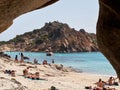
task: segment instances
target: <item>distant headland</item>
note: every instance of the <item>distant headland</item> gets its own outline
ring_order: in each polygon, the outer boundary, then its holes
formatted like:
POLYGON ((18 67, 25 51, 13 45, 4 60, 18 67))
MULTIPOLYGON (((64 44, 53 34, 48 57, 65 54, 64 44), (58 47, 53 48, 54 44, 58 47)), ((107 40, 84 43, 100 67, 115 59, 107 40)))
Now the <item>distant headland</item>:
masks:
POLYGON ((8 41, 4 42, 0 42, 0 51, 24 51, 41 52, 49 51, 56 52, 89 52, 99 51, 97 44, 96 35, 93 33, 88 33, 83 29, 81 29, 78 31, 73 28, 71 28, 65 23, 61 23, 57 21, 55 21, 53 22, 45 23, 45 24, 42 28, 33 30, 32 32, 27 32, 22 35, 18 35, 14 38, 8 41))

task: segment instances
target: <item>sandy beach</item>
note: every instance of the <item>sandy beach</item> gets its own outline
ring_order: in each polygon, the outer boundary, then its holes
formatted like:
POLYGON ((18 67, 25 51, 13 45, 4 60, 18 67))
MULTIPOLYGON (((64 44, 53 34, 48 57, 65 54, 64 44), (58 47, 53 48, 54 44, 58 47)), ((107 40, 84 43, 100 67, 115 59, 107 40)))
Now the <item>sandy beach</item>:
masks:
MULTIPOLYGON (((98 81, 100 77, 103 81, 107 81, 110 76, 102 75, 91 74, 85 73, 80 73, 76 72, 71 68, 65 67, 63 66, 61 70, 61 65, 52 64, 48 65, 43 65, 28 63, 15 63, 14 60, 10 59, 0 58, 0 90, 50 90, 51 86, 53 86, 57 88, 59 90, 91 90, 89 89, 85 89, 85 86, 90 86, 94 87, 97 85, 93 84, 98 81), (39 72, 40 74, 40 80, 34 80, 27 78, 26 79, 23 75, 23 70, 27 68, 28 67, 30 67, 29 72, 32 73, 39 72), (15 77, 13 77, 9 74, 4 74, 6 73, 2 72, 6 70, 15 70, 15 77)), ((118 86, 107 86, 105 87, 115 88, 116 90, 120 90, 120 85, 118 86)), ((116 77, 115 75, 114 77, 116 77)))

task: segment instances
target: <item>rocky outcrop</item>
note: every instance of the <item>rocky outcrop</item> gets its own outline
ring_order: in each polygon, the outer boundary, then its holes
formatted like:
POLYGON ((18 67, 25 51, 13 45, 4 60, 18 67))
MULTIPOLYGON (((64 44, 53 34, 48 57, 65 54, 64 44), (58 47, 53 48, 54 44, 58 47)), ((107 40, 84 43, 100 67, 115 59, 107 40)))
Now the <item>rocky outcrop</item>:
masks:
POLYGON ((50 22, 45 24, 45 26, 40 29, 35 30, 32 32, 28 32, 22 35, 19 35, 13 39, 7 42, 1 46, 0 47, 5 49, 5 47, 6 47, 8 51, 8 47, 9 49, 10 47, 11 51, 43 51, 49 51, 49 50, 53 52, 87 52, 98 51, 97 43, 96 39, 96 35, 92 33, 88 33, 83 29, 79 29, 81 30, 77 31, 73 28, 71 28, 66 24, 60 23, 57 21, 53 21, 55 22, 50 22))
POLYGON ((9 58, 7 59, 11 58, 10 55, 6 54, 5 54, 2 52, 0 52, 0 57, 9 58))
POLYGON ((107 58, 113 66, 116 71, 119 78, 120 78, 120 0, 99 0, 100 8, 99 17, 97 27, 97 38, 99 47, 101 51, 107 58))
POLYGON ((0 0, 0 33, 8 28, 8 27, 12 25, 14 19, 19 16, 25 13, 38 9, 44 7, 53 3, 59 0, 0 0))

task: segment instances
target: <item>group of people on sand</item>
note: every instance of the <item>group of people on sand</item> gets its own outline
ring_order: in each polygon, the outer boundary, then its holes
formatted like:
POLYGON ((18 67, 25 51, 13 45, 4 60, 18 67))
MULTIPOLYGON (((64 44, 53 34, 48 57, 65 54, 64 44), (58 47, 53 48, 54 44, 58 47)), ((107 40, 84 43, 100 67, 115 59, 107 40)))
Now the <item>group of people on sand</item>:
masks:
POLYGON ((102 79, 99 79, 99 81, 95 83, 96 85, 93 89, 91 86, 87 87, 86 88, 86 89, 93 90, 117 90, 114 88, 110 88, 109 86, 115 85, 116 86, 120 85, 117 83, 119 82, 114 81, 119 78, 110 77, 108 80, 109 81, 104 82, 106 81, 102 81, 102 79), (106 85, 107 87, 105 87, 106 85))
MULTIPOLYGON (((40 73, 39 72, 35 72, 33 75, 33 73, 29 73, 29 67, 27 67, 27 68, 23 70, 23 75, 25 78, 29 78, 39 80, 40 78, 40 73)), ((17 76, 15 74, 16 71, 14 70, 4 70, 3 72, 6 74, 8 74, 12 76, 13 77, 17 76)))
MULTIPOLYGON (((25 78, 29 78, 39 80, 40 78, 40 73, 39 72, 35 72, 34 74, 29 72, 29 68, 33 68, 29 66, 27 68, 23 70, 23 75, 25 78)), ((17 71, 15 70, 9 70, 5 69, 7 70, 3 70, 4 74, 7 74, 13 77, 17 76, 16 75, 15 72, 17 71)))
POLYGON ((110 86, 114 85, 118 86, 118 82, 114 81, 119 78, 110 77, 108 80, 109 81, 104 82, 106 81, 102 81, 102 79, 98 79, 100 80, 96 83, 94 83, 98 86, 94 87, 94 89, 92 90, 117 90, 115 88, 105 87, 106 86, 110 86))
MULTIPOLYGON (((15 62, 18 63, 18 62, 23 63, 24 61, 24 57, 23 53, 20 53, 21 58, 19 62, 18 57, 18 55, 15 56, 15 62)), ((49 65, 47 61, 48 60, 43 60, 42 64, 45 65, 49 65)), ((36 58, 33 60, 34 64, 39 64, 37 59, 36 58)), ((54 59, 52 59, 52 63, 54 63, 54 59)))
POLYGON ((26 79, 27 78, 38 80, 40 79, 40 73, 39 72, 35 72, 34 74, 29 72, 29 67, 27 67, 27 68, 23 70, 23 75, 26 79))

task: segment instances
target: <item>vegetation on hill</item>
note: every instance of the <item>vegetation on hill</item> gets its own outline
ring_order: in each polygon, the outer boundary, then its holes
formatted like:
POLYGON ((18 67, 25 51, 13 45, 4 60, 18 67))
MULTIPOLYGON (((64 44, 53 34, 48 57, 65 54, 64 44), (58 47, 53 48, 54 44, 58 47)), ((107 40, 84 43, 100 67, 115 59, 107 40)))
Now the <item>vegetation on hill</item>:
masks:
POLYGON ((2 42, 0 43, 1 47, 7 47, 11 49, 9 50, 16 51, 31 51, 42 52, 46 51, 59 52, 86 52, 90 51, 90 52, 94 51, 98 51, 97 41, 96 39, 96 35, 92 33, 88 33, 83 29, 81 29, 78 31, 73 28, 71 28, 66 24, 64 22, 64 24, 57 21, 53 21, 55 22, 44 23, 46 24, 40 29, 36 29, 31 32, 27 32, 22 35, 18 35, 14 38, 10 40, 7 42, 2 42))

